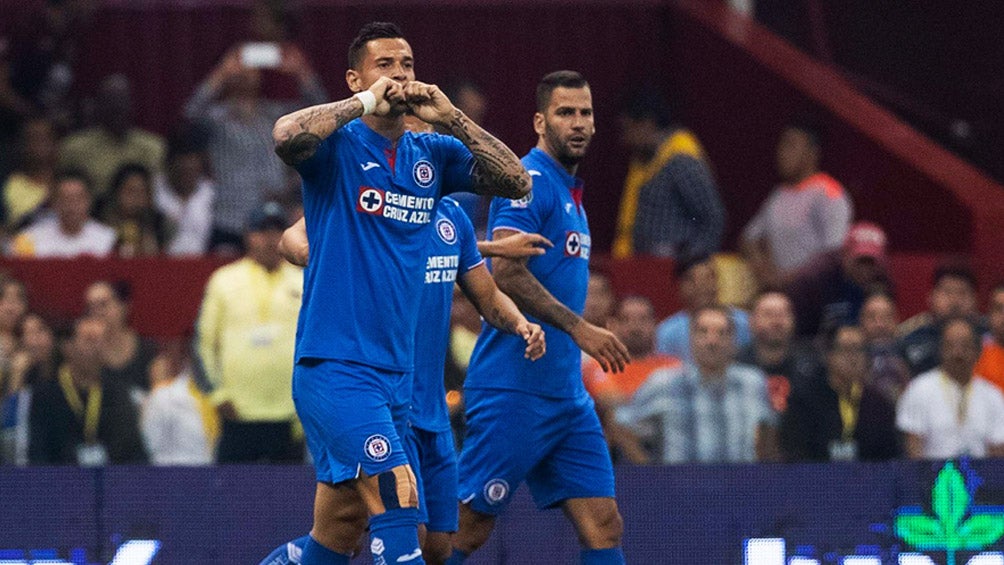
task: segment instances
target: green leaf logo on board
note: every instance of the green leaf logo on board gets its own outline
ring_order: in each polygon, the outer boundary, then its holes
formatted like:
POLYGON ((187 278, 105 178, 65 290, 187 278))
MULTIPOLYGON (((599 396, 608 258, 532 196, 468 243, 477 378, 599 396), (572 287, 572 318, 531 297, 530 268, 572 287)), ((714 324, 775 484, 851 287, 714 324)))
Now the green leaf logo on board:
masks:
POLYGON ((996 542, 1004 535, 1004 514, 970 512, 971 498, 962 475, 952 462, 947 462, 939 473, 932 491, 932 509, 935 516, 929 516, 922 513, 901 513, 895 520, 895 533, 910 545, 922 551, 945 551, 947 555, 947 565, 955 565, 957 551, 979 551, 996 542))

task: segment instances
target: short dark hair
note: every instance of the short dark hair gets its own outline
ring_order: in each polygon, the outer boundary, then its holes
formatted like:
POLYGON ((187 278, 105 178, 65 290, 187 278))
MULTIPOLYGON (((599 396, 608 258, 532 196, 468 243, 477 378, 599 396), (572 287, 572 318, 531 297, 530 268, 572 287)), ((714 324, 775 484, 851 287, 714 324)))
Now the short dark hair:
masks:
POLYGON ((832 352, 836 346, 837 340, 841 332, 848 330, 853 330, 862 333, 862 329, 858 325, 851 323, 839 323, 829 328, 823 335, 823 346, 826 353, 832 352))
POLYGON ((808 136, 817 149, 822 149, 823 145, 823 138, 822 129, 818 120, 815 116, 807 115, 798 115, 787 122, 784 127, 784 130, 796 130, 808 136))
POLYGON ((117 195, 125 181, 129 178, 137 175, 142 177, 147 186, 148 191, 152 193, 152 175, 150 169, 140 163, 130 162, 123 165, 117 169, 113 177, 110 187, 112 196, 117 195))
POLYGON ((973 290, 977 289, 978 284, 976 276, 972 268, 968 265, 958 261, 941 264, 936 268, 932 280, 932 288, 937 286, 945 278, 956 278, 961 279, 968 283, 973 290))
POLYGON ((122 280, 99 280, 91 284, 88 288, 101 285, 107 286, 117 300, 123 303, 129 303, 132 297, 132 286, 128 281, 122 280))
POLYGON ((88 193, 93 196, 94 192, 91 178, 83 169, 75 168, 65 168, 57 171, 54 178, 52 187, 58 187, 62 183, 68 181, 77 181, 82 183, 85 187, 88 193))
POLYGON ((584 77, 577 71, 565 70, 559 70, 547 74, 540 80, 537 86, 536 93, 537 111, 543 113, 547 111, 553 91, 558 87, 571 88, 581 88, 588 87, 588 83, 584 77))
POLYGON ((628 94, 622 101, 620 105, 620 115, 628 118, 636 122, 651 121, 660 129, 669 128, 672 124, 672 113, 667 99, 659 93, 655 87, 644 87, 635 90, 628 94))
POLYGON ((689 323, 689 328, 691 331, 696 327, 697 321, 705 312, 715 312, 723 315, 727 322, 728 329, 731 335, 735 335, 736 331, 736 325, 732 313, 727 307, 720 305, 707 305, 699 308, 692 313, 689 323))
POLYGON ((974 347, 978 350, 982 349, 982 336, 975 322, 970 317, 958 315, 950 317, 943 322, 940 328, 939 337, 939 344, 944 341, 945 335, 948 328, 955 324, 963 324, 967 326, 971 333, 974 347))
POLYGON ((387 39, 404 38, 402 31, 396 24, 389 22, 370 22, 362 27, 350 45, 348 52, 348 63, 350 68, 357 69, 363 58, 362 54, 365 47, 368 42, 376 39, 387 39))
POLYGON ((713 258, 709 255, 698 255, 685 260, 675 262, 673 266, 673 273, 675 278, 680 279, 688 275, 693 268, 703 264, 712 262, 713 258))

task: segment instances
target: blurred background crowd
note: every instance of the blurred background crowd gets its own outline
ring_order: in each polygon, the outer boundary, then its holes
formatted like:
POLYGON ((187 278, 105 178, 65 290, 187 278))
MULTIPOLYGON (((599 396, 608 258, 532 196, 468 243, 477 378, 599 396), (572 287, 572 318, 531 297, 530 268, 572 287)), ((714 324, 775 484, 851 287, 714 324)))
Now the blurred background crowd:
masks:
MULTIPOLYGON (((293 109, 345 97, 339 74, 322 77, 311 61, 323 60, 325 69, 341 69, 332 52, 312 53, 298 41, 312 25, 282 0, 247 1, 229 18, 231 44, 199 51, 218 57, 209 66, 179 69, 179 74, 201 73, 175 115, 160 116, 158 132, 139 126, 135 117, 164 73, 112 72, 82 83, 82 44, 90 31, 122 16, 103 15, 100 3, 86 0, 51 0, 23 5, 0 34, 0 285, 0 464, 134 464, 183 465, 241 462, 302 463, 306 454, 290 396, 292 346, 302 282, 301 271, 282 261, 275 248, 282 230, 301 216, 298 176, 273 155, 271 132, 275 119, 293 109), (157 295, 169 286, 138 289, 117 275, 113 263, 71 301, 79 305, 71 316, 38 306, 49 299, 18 276, 17 264, 82 257, 131 260, 207 260, 213 267, 202 292, 187 297, 199 310, 186 336, 143 335, 131 307, 136 294, 157 295)), ((833 121, 811 106, 771 109, 780 125, 756 140, 771 158, 750 176, 774 181, 756 188, 753 213, 738 221, 723 157, 704 148, 699 123, 683 124, 672 91, 640 81, 622 81, 615 96, 597 84, 598 124, 613 153, 595 149, 584 172, 601 257, 591 278, 585 318, 613 330, 635 359, 625 373, 613 375, 584 358, 583 379, 600 413, 613 454, 623 464, 854 460, 1004 456, 1004 291, 969 253, 944 254, 923 283, 924 307, 902 316, 902 289, 917 282, 898 280, 890 259, 895 227, 871 220, 878 197, 826 170, 833 121), (641 289, 616 284, 622 272, 641 260, 665 267, 665 275, 641 289)), ((481 325, 476 309, 456 294, 446 380, 458 445, 463 440, 463 374, 481 325)), ((464 74, 430 76, 469 117, 492 128, 492 113, 511 96, 464 74)), ((993 170, 981 141, 961 125, 943 143, 993 170)), ((802 29, 775 9, 760 19, 798 44, 818 51, 818 37, 791 32, 802 29)), ((484 238, 488 202, 474 195, 456 195, 484 238)), ((164 301, 156 316, 178 318, 177 304, 164 301)), ((423 60, 447 56, 416 49, 420 79, 423 60)), ((408 37, 428 33, 401 21, 408 37)), ((501 128, 530 131, 528 114, 522 123, 501 128)), ((58 260, 46 276, 59 281, 58 260)))

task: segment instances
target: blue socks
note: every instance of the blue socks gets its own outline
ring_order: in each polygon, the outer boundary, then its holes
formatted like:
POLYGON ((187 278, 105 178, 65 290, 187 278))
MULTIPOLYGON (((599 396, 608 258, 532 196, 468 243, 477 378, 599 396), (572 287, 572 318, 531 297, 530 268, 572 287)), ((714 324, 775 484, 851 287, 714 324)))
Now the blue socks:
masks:
POLYGON ((580 554, 580 560, 582 565, 625 565, 625 560, 621 547, 617 547, 606 549, 583 549, 580 554))
POLYGON ((305 565, 349 565, 351 556, 335 552, 323 546, 310 536, 306 536, 306 542, 303 548, 301 559, 298 563, 305 565))
POLYGON ((424 565, 418 540, 418 508, 396 508, 389 509, 382 514, 371 517, 369 521, 371 542, 370 551, 375 565, 424 565))
POLYGON ((297 565, 301 563, 302 557, 302 552, 310 537, 309 535, 286 543, 278 547, 269 554, 259 565, 297 565))
POLYGON ((461 565, 469 556, 458 549, 454 548, 452 553, 445 563, 445 565, 461 565))

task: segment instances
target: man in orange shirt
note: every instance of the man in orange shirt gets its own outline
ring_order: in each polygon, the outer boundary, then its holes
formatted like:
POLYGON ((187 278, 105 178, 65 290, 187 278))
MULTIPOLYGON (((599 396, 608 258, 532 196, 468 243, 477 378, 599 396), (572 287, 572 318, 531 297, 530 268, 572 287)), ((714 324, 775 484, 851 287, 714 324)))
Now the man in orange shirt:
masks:
POLYGON ((639 296, 629 296, 622 299, 610 321, 610 329, 628 348, 632 361, 624 370, 618 373, 605 373, 595 360, 590 359, 583 365, 583 377, 586 388, 594 400, 609 444, 615 455, 634 463, 649 463, 651 456, 632 431, 616 423, 613 417, 614 409, 630 401, 633 394, 654 371, 680 365, 680 361, 673 357, 656 353, 655 348, 656 315, 649 299, 639 296))
POLYGON ((975 373, 983 377, 995 385, 1004 392, 1004 282, 996 286, 992 291, 988 315, 990 330, 990 334, 984 338, 982 353, 975 368, 975 373))

